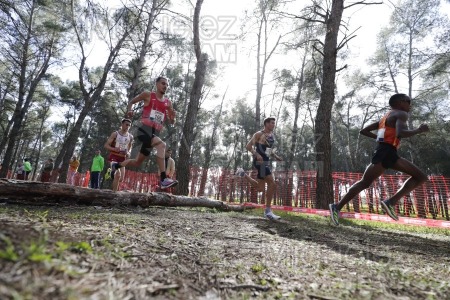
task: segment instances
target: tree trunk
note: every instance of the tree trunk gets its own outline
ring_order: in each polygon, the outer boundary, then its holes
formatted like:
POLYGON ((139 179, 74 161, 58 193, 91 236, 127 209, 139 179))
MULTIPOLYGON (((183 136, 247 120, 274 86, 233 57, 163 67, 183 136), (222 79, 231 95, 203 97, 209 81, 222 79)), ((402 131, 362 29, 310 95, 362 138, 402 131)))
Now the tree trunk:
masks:
POLYGON ((139 94, 138 88, 139 86, 139 80, 141 76, 144 66, 145 62, 145 58, 148 53, 150 49, 150 36, 152 32, 153 26, 154 21, 157 13, 162 9, 167 2, 163 2, 161 7, 157 7, 157 0, 152 0, 152 5, 149 16, 144 37, 135 66, 133 68, 133 78, 127 94, 129 101, 139 94))
POLYGON ((272 49, 268 49, 268 41, 269 39, 268 26, 271 25, 268 19, 268 13, 275 9, 274 5, 277 3, 270 1, 259 1, 260 17, 257 36, 257 51, 256 55, 257 63, 256 67, 257 71, 256 78, 256 88, 255 111, 255 120, 253 130, 255 133, 261 125, 261 100, 263 92, 265 77, 268 62, 276 49, 280 43, 281 35, 279 36, 272 49))
POLYGON ((297 124, 299 116, 300 103, 304 82, 304 75, 306 63, 306 57, 309 51, 305 50, 306 51, 303 57, 302 64, 300 71, 300 77, 297 84, 297 93, 294 102, 294 112, 293 125, 291 143, 290 147, 290 151, 287 157, 286 162, 286 170, 290 170, 293 163, 297 145, 298 126, 297 124))
MULTIPOLYGON (((2 82, 2 84, 0 86, 0 91, 2 91, 2 94, 0 98, 0 116, 2 116, 4 115, 4 111, 6 107, 5 105, 7 98, 8 94, 9 95, 14 84, 13 82, 13 78, 14 77, 10 76, 8 82, 2 82)), ((1 150, 0 152, 1 154, 1 150)))
POLYGON ((343 4, 344 0, 333 0, 332 3, 331 13, 327 22, 327 31, 324 44, 323 77, 321 91, 320 101, 315 120, 315 135, 316 143, 315 147, 316 153, 317 182, 316 191, 316 208, 323 209, 327 209, 329 203, 333 203, 333 186, 331 164, 331 114, 335 96, 334 92, 335 87, 337 49, 337 39, 341 20, 344 8, 343 4))
POLYGON ((87 160, 91 160, 93 158, 90 156, 88 156, 87 149, 87 141, 91 133, 91 132, 93 125, 94 120, 91 118, 88 125, 84 135, 82 138, 83 142, 82 142, 78 156, 80 163, 80 167, 78 168, 78 172, 82 172, 90 169, 89 167, 85 170, 84 171, 82 166, 83 166, 85 161, 87 160))
POLYGON ((28 62, 23 62, 22 73, 19 84, 19 99, 16 105, 13 117, 13 125, 10 133, 4 158, 3 163, 4 168, 0 171, 0 177, 5 177, 8 168, 11 162, 12 154, 19 132, 22 128, 23 120, 28 110, 33 98, 34 94, 39 83, 42 79, 46 72, 49 65, 51 54, 47 56, 43 67, 42 65, 41 73, 36 76, 32 81, 29 89, 27 94, 25 91, 25 82, 26 80, 25 75, 28 65, 27 67, 28 62))
POLYGON ((203 196, 207 180, 208 172, 212 158, 212 154, 215 148, 216 144, 216 135, 217 129, 220 124, 220 118, 222 114, 223 104, 228 88, 227 88, 222 98, 221 104, 216 116, 213 122, 213 128, 210 139, 206 146, 205 153, 205 161, 202 167, 202 172, 200 181, 200 185, 198 195, 203 196))
MULTIPOLYGON (((38 170, 37 169, 41 154, 42 150, 42 133, 44 129, 44 124, 47 118, 47 113, 49 112, 50 106, 45 106, 43 110, 42 117, 39 129, 38 137, 39 137, 37 141, 36 140, 35 148, 37 147, 38 148, 36 157, 34 163, 35 167, 33 170, 33 177, 34 179, 38 170)), ((35 149, 33 149, 33 153, 35 150, 35 149)))
POLYGON ((198 112, 202 89, 205 80, 206 70, 208 63, 208 57, 206 53, 201 53, 201 49, 199 31, 200 12, 203 0, 197 0, 194 15, 193 25, 194 29, 194 48, 197 60, 195 74, 194 82, 191 90, 189 103, 183 128, 183 136, 180 142, 179 163, 177 174, 177 178, 179 182, 177 193, 181 195, 188 195, 189 191, 190 165, 190 161, 191 149, 194 137, 194 129, 196 122, 198 112))
POLYGON ((4 150, 6 145, 7 145, 9 138, 9 133, 11 129, 13 123, 13 119, 11 118, 8 122, 6 127, 3 133, 3 137, 0 143, 0 154, 2 154, 4 150))
POLYGON ((77 141, 81 131, 82 125, 89 111, 91 111, 93 104, 96 100, 90 99, 85 101, 85 105, 82 110, 74 126, 67 137, 64 141, 61 149, 55 161, 55 166, 61 165, 61 168, 58 182, 62 183, 66 183, 67 172, 69 164, 70 159, 72 156, 77 143, 77 141))
POLYGON ((88 189, 67 184, 59 184, 0 179, 0 194, 2 199, 6 199, 7 203, 15 204, 38 205, 75 205, 114 206, 136 206, 147 207, 151 206, 190 207, 204 207, 213 208, 225 211, 243 211, 245 207, 232 205, 219 201, 206 198, 178 196, 165 193, 144 193, 114 192, 110 190, 88 189))

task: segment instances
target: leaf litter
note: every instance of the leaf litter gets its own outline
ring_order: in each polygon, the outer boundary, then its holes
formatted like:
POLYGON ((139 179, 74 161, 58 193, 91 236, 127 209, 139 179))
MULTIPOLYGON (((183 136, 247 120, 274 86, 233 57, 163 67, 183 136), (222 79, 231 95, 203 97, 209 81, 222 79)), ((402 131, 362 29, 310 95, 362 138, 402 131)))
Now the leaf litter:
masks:
POLYGON ((102 209, 91 207, 31 207, 4 205, 0 211, 0 299, 149 299, 312 299, 450 299, 450 235, 412 233, 373 227, 347 222, 339 227, 331 226, 327 218, 286 215, 282 222, 269 222, 253 212, 243 213, 219 213, 211 209, 153 207, 145 209, 128 207, 102 209))

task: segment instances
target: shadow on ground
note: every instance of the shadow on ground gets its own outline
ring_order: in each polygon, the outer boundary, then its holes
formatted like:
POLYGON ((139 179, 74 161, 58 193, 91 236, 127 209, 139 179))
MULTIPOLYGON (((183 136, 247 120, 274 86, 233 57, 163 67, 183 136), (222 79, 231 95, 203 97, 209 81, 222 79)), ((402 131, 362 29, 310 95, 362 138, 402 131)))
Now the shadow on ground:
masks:
POLYGON ((450 246, 448 242, 429 238, 424 238, 418 235, 402 232, 396 232, 365 225, 359 225, 350 221, 344 220, 340 226, 333 226, 322 220, 316 218, 300 217, 288 217, 288 219, 277 222, 269 222, 263 218, 257 219, 251 219, 247 222, 255 223, 256 227, 271 234, 275 233, 281 237, 301 241, 306 241, 316 243, 327 247, 330 249, 343 255, 349 255, 359 258, 363 258, 376 262, 388 262, 392 252, 397 252, 418 255, 425 261, 434 260, 432 261, 450 262, 450 246))

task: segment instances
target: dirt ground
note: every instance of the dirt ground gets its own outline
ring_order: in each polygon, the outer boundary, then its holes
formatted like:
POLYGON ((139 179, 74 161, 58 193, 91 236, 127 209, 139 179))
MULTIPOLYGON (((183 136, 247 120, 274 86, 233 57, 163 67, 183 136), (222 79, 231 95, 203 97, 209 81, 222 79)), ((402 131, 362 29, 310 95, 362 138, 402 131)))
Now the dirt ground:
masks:
POLYGON ((66 207, 30 207, 1 204, 0 212, 0 299, 260 299, 450 299, 450 233, 414 233, 371 226, 345 220, 338 228, 331 226, 327 218, 302 215, 283 215, 283 221, 273 222, 263 219, 260 211, 240 213, 228 213, 198 208, 190 209, 154 207, 145 209, 138 208, 66 207))

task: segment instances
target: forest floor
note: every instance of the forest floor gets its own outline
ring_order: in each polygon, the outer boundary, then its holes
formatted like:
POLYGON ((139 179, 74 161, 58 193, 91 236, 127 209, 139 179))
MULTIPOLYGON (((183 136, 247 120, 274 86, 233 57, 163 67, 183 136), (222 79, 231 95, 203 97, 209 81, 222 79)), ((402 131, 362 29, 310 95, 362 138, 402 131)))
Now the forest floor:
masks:
POLYGON ((339 227, 332 226, 327 218, 317 216, 282 214, 282 221, 275 222, 264 219, 260 210, 241 213, 218 212, 212 209, 192 208, 112 208, 77 206, 61 207, 19 206, 2 203, 0 209, 0 299, 277 299, 450 299, 450 230, 431 230, 386 226, 379 223, 343 220, 339 227))

